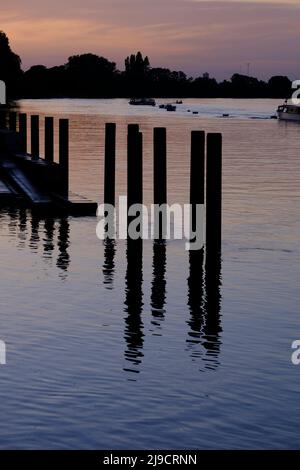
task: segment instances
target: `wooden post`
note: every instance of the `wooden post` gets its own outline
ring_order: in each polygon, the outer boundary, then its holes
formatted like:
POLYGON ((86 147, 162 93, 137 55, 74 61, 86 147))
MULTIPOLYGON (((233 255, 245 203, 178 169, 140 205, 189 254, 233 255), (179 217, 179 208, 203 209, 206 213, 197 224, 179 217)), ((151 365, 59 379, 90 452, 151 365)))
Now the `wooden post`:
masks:
POLYGON ((45 133, 44 144, 45 148, 44 149, 45 161, 51 164, 54 160, 54 121, 53 117, 45 117, 45 133))
POLYGON ((39 159, 39 116, 37 115, 32 115, 31 118, 31 155, 33 160, 39 159))
POLYGON ((216 252, 221 252, 222 226, 222 135, 218 133, 209 133, 207 136, 207 171, 206 194, 206 247, 216 252))
POLYGON ((61 173, 61 193, 64 197, 68 198, 69 188, 69 119, 59 119, 59 161, 61 173))
POLYGON ((104 183, 104 203, 109 204, 115 206, 115 172, 116 150, 116 123, 107 123, 105 127, 105 167, 104 174, 105 172, 104 183))
POLYGON ((153 149, 154 153, 154 182, 153 180, 154 188, 154 204, 159 204, 159 205, 167 203, 167 141, 166 128, 154 128, 154 132, 153 141, 154 145, 153 149))
POLYGON ((15 112, 9 112, 9 130, 15 132, 16 132, 17 128, 17 113, 15 112))
POLYGON ((27 114, 23 113, 20 113, 19 116, 19 131, 21 139, 21 152, 25 154, 27 153, 27 114))
POLYGON ((190 177, 190 194, 191 216, 191 227, 192 231, 196 231, 196 205, 203 205, 205 198, 204 194, 205 190, 205 133, 202 131, 192 131, 191 136, 191 154, 190 177))
MULTIPOLYGON (((129 124, 128 127, 127 150, 127 201, 128 209, 134 204, 138 203, 142 204, 143 186, 142 188, 142 135, 139 131, 139 126, 136 124, 129 124)), ((130 222, 130 218, 128 218, 128 225, 130 222)))
POLYGON ((6 125, 7 113, 5 110, 1 109, 0 110, 0 128, 2 129, 6 129, 6 125))
MULTIPOLYGON (((158 210, 157 206, 161 206, 167 203, 167 137, 166 128, 154 128, 153 139, 153 169, 154 175, 153 180, 154 202, 156 206, 156 210, 158 210)), ((163 214, 163 210, 161 207, 158 213, 158 220, 155 216, 155 238, 161 240, 165 238, 165 232, 166 214, 163 214)))
POLYGON ((139 132, 138 135, 137 139, 137 143, 136 174, 136 197, 137 201, 135 201, 139 204, 143 204, 143 136, 142 132, 139 132))

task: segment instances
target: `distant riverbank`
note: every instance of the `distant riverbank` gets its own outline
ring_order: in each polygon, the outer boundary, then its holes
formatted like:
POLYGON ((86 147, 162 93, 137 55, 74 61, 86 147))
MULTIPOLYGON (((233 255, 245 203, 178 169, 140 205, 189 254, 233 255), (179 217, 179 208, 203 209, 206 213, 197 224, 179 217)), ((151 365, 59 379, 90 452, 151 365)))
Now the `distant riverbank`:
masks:
POLYGON ((207 98, 203 99, 193 98, 184 98, 182 104, 175 104, 176 108, 176 112, 171 113, 159 108, 159 104, 176 103, 176 98, 156 98, 156 106, 130 106, 127 98, 103 99, 72 99, 68 98, 50 99, 23 99, 15 102, 15 108, 24 110, 27 112, 41 114, 46 108, 48 115, 56 114, 73 115, 83 114, 109 116, 113 115, 122 116, 147 116, 172 119, 178 117, 185 117, 197 122, 197 120, 204 118, 241 119, 268 119, 275 114, 278 105, 282 103, 282 100, 276 99, 253 99, 207 98))

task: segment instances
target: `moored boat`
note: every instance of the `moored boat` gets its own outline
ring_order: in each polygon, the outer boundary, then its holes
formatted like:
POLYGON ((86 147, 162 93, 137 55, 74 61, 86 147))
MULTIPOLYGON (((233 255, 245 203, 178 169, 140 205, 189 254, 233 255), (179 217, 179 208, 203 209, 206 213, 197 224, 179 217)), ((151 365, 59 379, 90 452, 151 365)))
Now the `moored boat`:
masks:
POLYGON ((129 102, 130 105, 134 105, 151 106, 156 106, 156 103, 154 99, 150 98, 132 98, 129 102))
POLYGON ((279 106, 277 110, 277 116, 279 120, 283 120, 298 121, 300 122, 300 106, 286 103, 284 104, 279 106))
POLYGON ((176 111, 176 106, 175 106, 171 104, 167 104, 165 107, 166 110, 169 111, 176 111))

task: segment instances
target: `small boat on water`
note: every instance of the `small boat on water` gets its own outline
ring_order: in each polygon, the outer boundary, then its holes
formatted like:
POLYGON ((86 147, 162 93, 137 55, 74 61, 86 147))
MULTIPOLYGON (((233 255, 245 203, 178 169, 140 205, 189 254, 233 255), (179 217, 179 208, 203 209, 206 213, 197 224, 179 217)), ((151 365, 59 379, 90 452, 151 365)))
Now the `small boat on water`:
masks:
POLYGON ((176 111, 176 106, 171 104, 167 104, 165 107, 165 109, 168 111, 172 111, 170 112, 175 111, 176 111))
POLYGON ((277 110, 277 116, 279 120, 283 120, 298 121, 300 122, 300 106, 298 105, 288 104, 287 101, 284 104, 279 106, 277 110))
POLYGON ((168 111, 176 111, 176 106, 170 103, 166 104, 160 104, 159 107, 160 109, 164 109, 168 111))
POLYGON ((181 100, 176 100, 176 104, 183 104, 183 101, 181 100))
POLYGON ((156 106, 156 103, 154 99, 150 98, 132 98, 129 102, 130 105, 150 106, 156 106))

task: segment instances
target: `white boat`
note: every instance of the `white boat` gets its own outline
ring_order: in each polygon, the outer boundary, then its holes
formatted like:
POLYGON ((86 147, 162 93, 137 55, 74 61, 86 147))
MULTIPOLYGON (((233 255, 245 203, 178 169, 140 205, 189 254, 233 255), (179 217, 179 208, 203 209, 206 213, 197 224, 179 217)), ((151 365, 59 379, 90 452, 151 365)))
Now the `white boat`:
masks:
POLYGON ((300 106, 298 105, 288 104, 286 103, 278 107, 277 112, 277 116, 279 120, 299 121, 300 123, 300 106))

